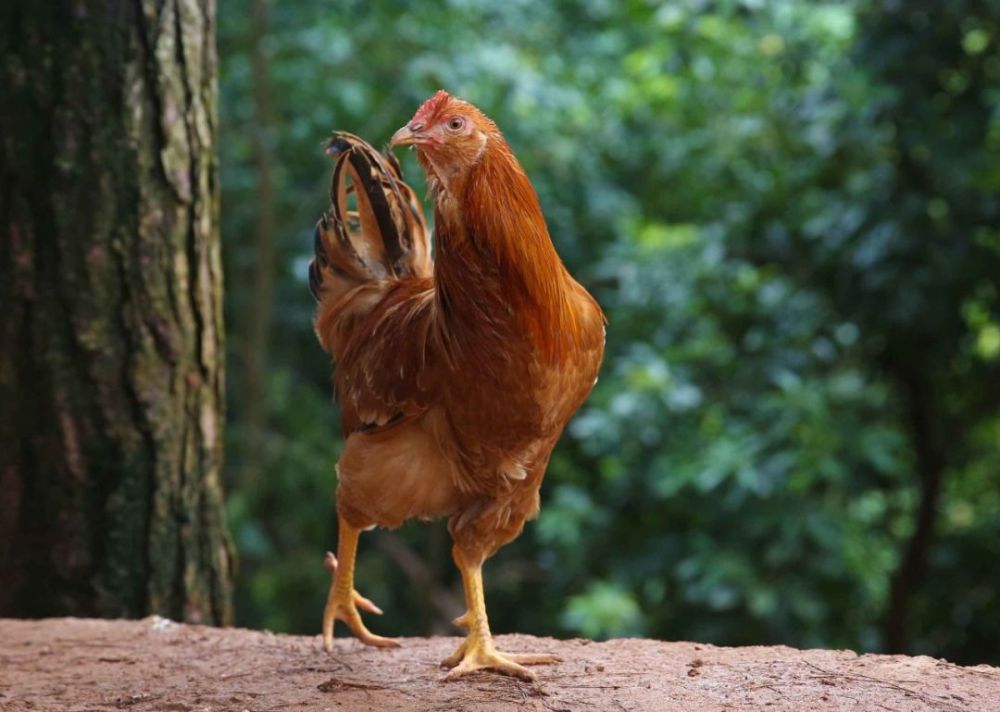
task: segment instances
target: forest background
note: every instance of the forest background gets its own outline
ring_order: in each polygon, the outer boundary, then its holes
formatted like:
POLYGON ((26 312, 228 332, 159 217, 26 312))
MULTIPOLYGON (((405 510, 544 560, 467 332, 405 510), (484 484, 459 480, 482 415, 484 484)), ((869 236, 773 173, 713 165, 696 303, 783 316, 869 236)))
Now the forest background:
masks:
MULTIPOLYGON (((321 148, 332 129, 352 130, 379 146, 439 87, 472 101, 497 121, 535 184, 561 256, 608 312, 608 348, 600 382, 556 449, 543 489, 541 518, 487 564, 487 596, 495 630, 562 636, 641 636, 731 644, 768 644, 928 653, 961 662, 1000 662, 1000 129, 1000 4, 991 0, 836 2, 736 0, 536 2, 281 2, 221 0, 218 13, 223 247, 228 366, 225 486, 229 519, 239 556, 235 621, 242 626, 315 634, 328 580, 321 556, 335 544, 334 465, 341 447, 327 357, 314 340, 306 278, 314 223, 324 209, 331 165, 321 148)), ((357 586, 387 611, 373 626, 386 635, 417 635, 452 631, 447 621, 462 609, 444 524, 415 524, 363 538, 357 586)), ((423 177, 409 153, 402 156, 407 179, 424 193, 423 177)))

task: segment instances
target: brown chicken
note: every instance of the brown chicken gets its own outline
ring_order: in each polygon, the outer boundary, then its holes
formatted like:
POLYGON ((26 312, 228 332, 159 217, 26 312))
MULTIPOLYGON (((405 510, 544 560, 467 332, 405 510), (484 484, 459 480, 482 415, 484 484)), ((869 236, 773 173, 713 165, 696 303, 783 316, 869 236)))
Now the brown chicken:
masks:
POLYGON ((557 662, 555 656, 502 653, 495 649, 487 619, 481 571, 484 560, 521 533, 525 522, 539 512, 539 489, 552 450, 564 428, 595 383, 604 348, 604 315, 595 300, 570 275, 555 252, 534 188, 495 124, 475 107, 440 90, 419 108, 412 120, 392 136, 390 147, 412 145, 427 176, 435 207, 436 253, 432 262, 426 225, 415 193, 403 181, 398 163, 349 133, 335 134, 326 151, 337 159, 331 187, 331 208, 316 227, 316 255, 310 270, 310 286, 319 303, 315 325, 318 338, 335 362, 335 390, 341 406, 345 446, 338 464, 338 557, 327 556, 333 577, 323 620, 324 645, 331 650, 334 619, 342 621, 365 644, 395 647, 397 641, 370 633, 357 611, 382 612, 354 589, 353 574, 359 531, 376 526, 395 528, 409 519, 447 517, 454 560, 461 573, 468 610, 454 622, 468 631, 464 643, 441 665, 452 668, 448 680, 484 667, 529 680, 534 676, 524 665, 557 662))

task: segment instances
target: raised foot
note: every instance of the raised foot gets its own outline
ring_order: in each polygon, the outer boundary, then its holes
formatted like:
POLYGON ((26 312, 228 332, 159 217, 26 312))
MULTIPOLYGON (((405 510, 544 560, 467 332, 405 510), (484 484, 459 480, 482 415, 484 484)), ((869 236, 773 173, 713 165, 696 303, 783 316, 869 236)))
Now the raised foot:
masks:
POLYGON ((325 565, 332 575, 332 582, 323 616, 323 641, 326 652, 333 652, 333 629, 335 619, 344 622, 351 631, 362 643, 373 646, 390 648, 399 647, 399 643, 396 639, 381 636, 371 633, 364 624, 360 616, 359 609, 382 616, 383 611, 370 600, 362 596, 354 589, 339 591, 336 585, 337 559, 332 552, 326 552, 325 565))
POLYGON ((466 641, 450 656, 441 662, 442 667, 452 668, 443 679, 447 681, 454 680, 477 670, 486 669, 515 677, 527 681, 534 681, 536 677, 534 673, 526 668, 525 665, 551 664, 563 661, 558 656, 547 654, 504 653, 495 650, 491 641, 485 644, 471 645, 466 641))

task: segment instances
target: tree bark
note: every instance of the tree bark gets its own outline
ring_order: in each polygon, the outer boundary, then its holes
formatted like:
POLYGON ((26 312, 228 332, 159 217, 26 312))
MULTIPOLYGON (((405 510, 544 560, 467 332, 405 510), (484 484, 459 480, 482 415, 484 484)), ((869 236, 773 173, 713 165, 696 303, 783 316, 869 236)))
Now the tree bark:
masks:
POLYGON ((4 3, 0 13, 0 224, 4 233, 0 250, 0 535, 0 616, 78 615, 140 616, 152 613, 190 621, 225 623, 231 620, 232 549, 225 523, 220 477, 223 415, 223 338, 217 168, 214 149, 217 101, 214 0, 133 0, 96 3, 58 1, 4 3))

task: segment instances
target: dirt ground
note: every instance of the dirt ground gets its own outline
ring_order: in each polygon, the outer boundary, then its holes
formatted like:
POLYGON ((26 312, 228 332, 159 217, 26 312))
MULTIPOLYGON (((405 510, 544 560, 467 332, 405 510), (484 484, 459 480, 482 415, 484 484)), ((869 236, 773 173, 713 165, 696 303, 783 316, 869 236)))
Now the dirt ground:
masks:
POLYGON ((154 616, 140 621, 53 619, 41 621, 0 620, 0 709, 7 711, 38 710, 79 711, 125 709, 143 712, 158 710, 177 712, 303 710, 406 712, 414 710, 526 710, 621 712, 688 710, 1000 710, 1000 669, 986 666, 964 667, 926 657, 859 655, 849 651, 797 650, 785 647, 723 648, 699 644, 626 639, 601 643, 511 635, 498 637, 499 648, 517 652, 553 652, 565 658, 560 665, 536 668, 539 680, 532 685, 485 672, 444 684, 438 662, 457 646, 459 638, 404 639, 400 650, 369 649, 348 638, 337 640, 333 655, 322 653, 319 637, 299 637, 236 629, 220 629, 178 624, 154 616))

